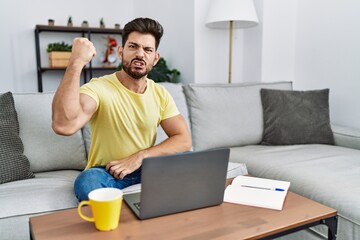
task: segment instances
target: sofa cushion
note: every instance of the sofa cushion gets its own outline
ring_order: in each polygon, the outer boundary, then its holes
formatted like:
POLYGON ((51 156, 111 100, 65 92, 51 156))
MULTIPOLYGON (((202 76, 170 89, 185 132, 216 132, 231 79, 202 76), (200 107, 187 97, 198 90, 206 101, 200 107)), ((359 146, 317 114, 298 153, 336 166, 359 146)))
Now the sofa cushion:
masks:
POLYGON ((77 199, 74 193, 73 187, 74 181, 81 171, 73 170, 62 170, 64 171, 59 171, 39 173, 35 174, 35 178, 6 183, 0 185, 0 204, 1 208, 0 215, 0 219, 9 217, 40 213, 76 207, 78 203, 77 199))
POLYGON ((355 129, 350 127, 346 127, 334 124, 331 125, 331 126, 334 136, 334 141, 335 145, 340 146, 356 149, 360 150, 360 129, 355 129))
POLYGON ((13 96, 11 92, 8 92, 0 95, 0 164, 0 184, 13 181, 24 179, 33 178, 34 174, 30 170, 30 164, 28 159, 24 154, 24 147, 21 139, 19 135, 19 126, 17 114, 15 108, 13 96))
POLYGON ((28 94, 14 94, 15 106, 17 110, 20 127, 20 136, 23 141, 25 154, 28 158, 30 162, 30 168, 34 173, 57 170, 76 169, 85 169, 86 162, 85 145, 80 130, 71 136, 62 136, 55 134, 52 128, 52 105, 53 93, 30 93, 28 94))
POLYGON ((261 103, 260 88, 271 88, 292 90, 292 82, 278 82, 276 83, 249 83, 227 84, 192 84, 184 86, 184 90, 188 106, 192 130, 193 146, 195 150, 246 145, 251 144, 258 144, 262 140, 263 130, 263 112, 261 103))
POLYGON ((261 96, 264 114, 264 132, 262 144, 267 145, 311 144, 334 144, 334 139, 330 124, 329 109, 329 89, 306 91, 290 91, 270 89, 261 89, 261 96))

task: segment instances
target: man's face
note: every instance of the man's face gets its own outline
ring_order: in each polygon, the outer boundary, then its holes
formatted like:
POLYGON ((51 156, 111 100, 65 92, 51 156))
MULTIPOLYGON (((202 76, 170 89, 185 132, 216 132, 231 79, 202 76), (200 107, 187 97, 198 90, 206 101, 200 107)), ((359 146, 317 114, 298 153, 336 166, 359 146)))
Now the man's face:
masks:
POLYGON ((135 79, 139 79, 147 75, 152 69, 159 59, 160 55, 156 52, 155 45, 155 38, 150 34, 144 34, 137 32, 130 33, 124 47, 119 47, 119 55, 122 60, 123 70, 130 76, 135 79))

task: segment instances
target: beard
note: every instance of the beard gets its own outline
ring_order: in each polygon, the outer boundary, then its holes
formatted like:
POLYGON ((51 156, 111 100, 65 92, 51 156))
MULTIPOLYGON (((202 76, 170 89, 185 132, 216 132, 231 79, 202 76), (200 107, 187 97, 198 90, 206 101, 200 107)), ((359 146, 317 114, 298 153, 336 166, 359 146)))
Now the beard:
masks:
POLYGON ((123 61, 122 68, 129 76, 135 79, 139 79, 145 76, 152 70, 152 66, 151 65, 147 65, 143 60, 136 58, 134 59, 132 59, 131 62, 125 61, 123 61), (136 69, 135 67, 134 70, 131 66, 131 63, 135 60, 139 61, 143 61, 145 64, 145 71, 136 69))

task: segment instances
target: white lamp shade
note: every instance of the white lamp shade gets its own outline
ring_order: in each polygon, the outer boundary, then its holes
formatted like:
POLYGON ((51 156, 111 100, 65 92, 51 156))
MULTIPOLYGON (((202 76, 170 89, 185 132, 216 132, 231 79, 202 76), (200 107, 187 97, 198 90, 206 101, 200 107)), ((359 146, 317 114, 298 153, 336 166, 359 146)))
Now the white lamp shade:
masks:
POLYGON ((213 0, 210 4, 209 12, 208 13, 208 17, 206 21, 206 26, 212 28, 229 28, 229 21, 233 21, 233 28, 246 28, 254 26, 258 24, 258 20, 256 12, 254 5, 253 0, 213 0))

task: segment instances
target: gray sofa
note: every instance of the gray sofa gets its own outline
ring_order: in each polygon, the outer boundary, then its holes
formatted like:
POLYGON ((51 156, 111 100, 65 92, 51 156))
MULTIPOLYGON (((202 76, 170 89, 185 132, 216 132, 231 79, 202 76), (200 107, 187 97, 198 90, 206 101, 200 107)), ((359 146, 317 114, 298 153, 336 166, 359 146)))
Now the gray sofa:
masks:
MULTIPOLYGON (((256 176, 290 181, 292 191, 315 200, 338 210, 339 214, 338 239, 360 239, 360 130, 332 126, 336 146, 316 144, 280 146, 269 146, 259 145, 262 139, 264 124, 260 93, 260 88, 292 89, 292 82, 279 82, 277 83, 250 83, 226 85, 219 84, 205 85, 191 84, 184 87, 179 84, 163 83, 173 96, 179 108, 191 127, 194 150, 200 150, 225 147, 231 147, 230 161, 246 163, 249 173, 256 176)), ((51 104, 53 93, 33 94, 14 94, 15 104, 20 125, 20 136, 24 144, 25 154, 30 162, 30 166, 36 177, 31 179, 5 183, 0 185, 0 239, 29 239, 28 218, 35 215, 78 206, 73 191, 73 183, 76 177, 85 166, 86 158, 90 143, 90 133, 88 125, 72 136, 66 137, 55 135, 51 128, 51 104)), ((285 239, 323 239, 322 235, 327 232, 323 226, 283 237, 285 239)), ((158 143, 167 137, 160 128, 157 141, 158 143)))

